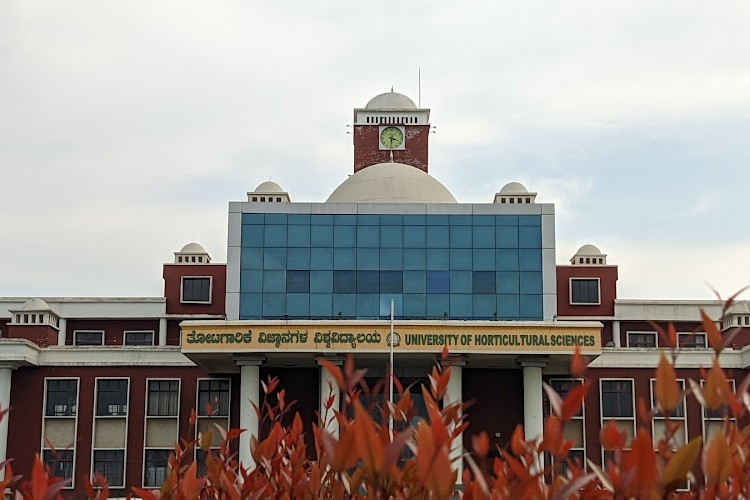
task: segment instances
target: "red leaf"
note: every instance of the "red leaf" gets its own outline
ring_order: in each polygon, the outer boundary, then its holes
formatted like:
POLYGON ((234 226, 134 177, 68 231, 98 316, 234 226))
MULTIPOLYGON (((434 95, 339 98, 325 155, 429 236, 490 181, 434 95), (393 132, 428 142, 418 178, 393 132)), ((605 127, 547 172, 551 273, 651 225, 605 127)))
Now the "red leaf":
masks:
POLYGON ((580 347, 576 345, 575 350, 573 357, 571 361, 571 372, 573 376, 577 377, 581 377, 585 372, 587 368, 588 362, 580 353, 580 347))
POLYGON ((662 351, 658 366, 656 370, 656 378, 654 388, 654 395, 659 409, 663 415, 667 415, 679 405, 682 396, 677 382, 675 369, 662 351))
POLYGON ((701 317, 703 328, 707 335, 711 348, 715 351, 717 355, 723 350, 723 344, 721 334, 712 320, 706 315, 705 311, 701 310, 701 317))
POLYGON ((577 415, 581 410, 584 399, 587 394, 591 384, 591 381, 587 381, 582 384, 577 385, 570 390, 561 405, 559 415, 562 421, 565 422, 577 415))
POLYGON ((479 457, 483 458, 487 456, 489 452, 490 447, 490 443, 488 435, 486 432, 482 431, 480 434, 472 436, 472 447, 474 451, 479 457))
POLYGON ((620 431, 614 421, 610 420, 601 431, 601 443, 604 449, 609 451, 622 450, 626 443, 626 436, 624 432, 620 431))
POLYGON ((317 360, 324 370, 325 370, 335 379, 337 384, 340 389, 344 387, 344 378, 340 368, 327 360, 323 356, 317 360))

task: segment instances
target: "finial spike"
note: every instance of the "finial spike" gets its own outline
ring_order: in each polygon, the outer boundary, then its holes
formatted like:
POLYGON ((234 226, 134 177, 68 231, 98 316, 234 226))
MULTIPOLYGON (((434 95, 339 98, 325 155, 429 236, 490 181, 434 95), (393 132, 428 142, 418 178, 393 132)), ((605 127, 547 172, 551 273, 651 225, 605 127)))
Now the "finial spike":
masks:
POLYGON ((392 84, 391 88, 391 92, 394 92, 394 88, 392 84))
POLYGON ((392 163, 394 162, 393 151, 394 150, 390 150, 390 162, 392 163))

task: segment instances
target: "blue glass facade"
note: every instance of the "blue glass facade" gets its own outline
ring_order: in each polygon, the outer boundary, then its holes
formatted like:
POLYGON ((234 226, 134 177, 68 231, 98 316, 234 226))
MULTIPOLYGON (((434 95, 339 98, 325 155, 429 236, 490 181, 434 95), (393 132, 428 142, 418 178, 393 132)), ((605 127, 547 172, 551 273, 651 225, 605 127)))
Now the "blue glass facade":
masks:
POLYGON ((395 299, 395 315, 405 319, 472 319, 539 320, 543 319, 541 215, 374 215, 246 214, 242 215, 240 268, 240 319, 376 319, 389 317, 391 299, 395 299))

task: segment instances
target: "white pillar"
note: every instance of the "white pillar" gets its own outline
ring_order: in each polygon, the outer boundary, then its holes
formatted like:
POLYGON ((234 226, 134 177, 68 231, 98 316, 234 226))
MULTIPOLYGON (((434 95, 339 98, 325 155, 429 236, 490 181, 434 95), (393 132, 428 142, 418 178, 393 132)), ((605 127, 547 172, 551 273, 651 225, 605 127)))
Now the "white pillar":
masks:
POLYGON ((158 346, 167 346, 167 318, 160 318, 159 322, 158 341, 158 346))
POLYGON ((239 404, 240 424, 240 428, 246 430, 240 435, 239 448, 239 460, 241 465, 246 468, 251 469, 255 467, 250 448, 251 436, 259 437, 259 424, 258 417, 252 403, 260 407, 260 375, 259 371, 261 360, 257 359, 239 359, 234 360, 240 368, 240 399, 239 404))
MULTIPOLYGON (((334 416, 334 411, 340 411, 340 389, 336 380, 322 365, 320 368, 320 395, 319 414, 321 419, 325 418, 327 422, 326 430, 334 436, 338 438, 339 434, 339 426, 338 422, 334 416), (326 402, 332 393, 334 397, 333 405, 330 410, 326 411, 326 402)), ((342 364, 342 360, 334 359, 328 359, 332 364, 338 365, 342 364)))
MULTIPOLYGON (((451 377, 448 384, 444 401, 444 405, 450 405, 456 403, 460 403, 463 401, 462 390, 462 372, 466 362, 465 360, 457 359, 451 367, 451 377)), ((462 485, 463 461, 464 444, 463 435, 459 435, 453 442, 449 457, 453 466, 458 471, 457 483, 462 485)))
POLYGON ((612 324, 613 340, 615 348, 616 347, 621 347, 621 335, 620 322, 619 320, 615 320, 612 324))
MULTIPOLYGON (((7 410, 10 405, 11 380, 12 374, 12 367, 0 365, 0 410, 7 410)), ((0 463, 4 462, 7 458, 8 424, 10 416, 7 412, 0 422, 0 463)), ((4 469, 0 471, 0 480, 4 479, 4 469)))
MULTIPOLYGON (((543 436, 544 419, 543 410, 543 401, 542 370, 547 364, 547 360, 543 359, 520 359, 518 363, 522 366, 523 374, 524 412, 524 432, 526 440, 534 440, 543 436)), ((534 470, 542 470, 541 455, 535 458, 538 460, 534 470)))
POLYGON ((58 322, 58 337, 57 346, 64 346, 66 343, 66 319, 60 318, 58 322))

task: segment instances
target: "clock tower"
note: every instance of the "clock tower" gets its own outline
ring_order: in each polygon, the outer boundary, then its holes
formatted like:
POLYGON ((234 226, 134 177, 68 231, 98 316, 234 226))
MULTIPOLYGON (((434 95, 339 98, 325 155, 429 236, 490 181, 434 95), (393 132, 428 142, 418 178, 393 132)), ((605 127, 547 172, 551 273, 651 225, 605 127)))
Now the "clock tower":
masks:
POLYGON ((418 108, 410 98, 392 90, 371 99, 364 108, 354 108, 353 142, 354 146, 354 172, 375 164, 392 161, 413 166, 428 173, 428 141, 430 130, 429 118, 430 110, 418 108))

